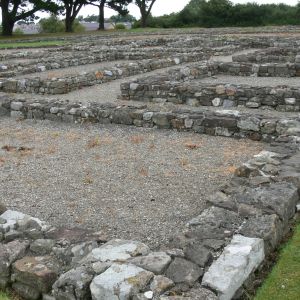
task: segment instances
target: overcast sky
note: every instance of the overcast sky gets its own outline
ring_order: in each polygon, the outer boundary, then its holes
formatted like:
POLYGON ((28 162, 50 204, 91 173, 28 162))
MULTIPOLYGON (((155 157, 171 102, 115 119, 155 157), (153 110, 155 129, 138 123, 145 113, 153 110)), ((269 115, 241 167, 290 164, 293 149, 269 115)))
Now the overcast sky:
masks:
MULTIPOLYGON (((190 0, 156 0, 151 13, 155 16, 161 16, 159 15, 169 14, 173 12, 178 12, 182 10, 186 4, 188 4, 190 0)), ((279 3, 283 3, 291 5, 296 5, 299 0, 261 0, 257 1, 241 0, 231 0, 231 2, 236 3, 240 3, 255 2, 261 4, 268 3, 266 4, 274 3, 278 4, 279 3)), ((85 16, 89 14, 98 14, 97 9, 95 11, 95 7, 91 6, 86 6, 81 10, 79 14, 85 16)), ((138 8, 132 4, 128 6, 130 14, 134 15, 137 19, 140 16, 138 8)), ((106 17, 110 17, 112 15, 117 13, 109 9, 105 10, 106 17)))

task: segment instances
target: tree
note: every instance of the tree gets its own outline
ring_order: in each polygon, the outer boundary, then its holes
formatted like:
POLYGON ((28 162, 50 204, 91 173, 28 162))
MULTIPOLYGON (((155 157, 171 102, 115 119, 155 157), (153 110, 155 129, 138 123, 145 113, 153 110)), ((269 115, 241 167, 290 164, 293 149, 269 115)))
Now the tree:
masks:
POLYGON ((132 23, 136 22, 136 18, 130 14, 123 15, 119 14, 118 15, 114 15, 110 17, 111 22, 116 23, 114 24, 126 22, 132 23))
POLYGON ((48 18, 44 18, 39 21, 39 25, 40 25, 39 31, 42 33, 53 33, 64 32, 65 28, 64 27, 64 23, 61 19, 60 21, 57 16, 53 14, 48 18))
POLYGON ((90 0, 89 3, 90 4, 95 6, 98 7, 99 11, 99 15, 98 19, 99 25, 98 30, 105 30, 104 25, 105 21, 104 14, 104 8, 107 7, 112 9, 116 11, 121 15, 125 15, 128 14, 127 5, 131 3, 133 1, 131 0, 90 0))
POLYGON ((47 11, 54 12, 58 11, 59 7, 54 1, 48 0, 0 0, 0 7, 2 11, 2 35, 11 36, 13 32, 13 28, 15 23, 21 20, 32 20, 36 19, 35 13, 39 11, 47 11))
POLYGON ((63 3, 65 10, 65 31, 68 32, 73 32, 73 25, 76 18, 79 12, 84 5, 88 4, 88 1, 86 0, 61 0, 59 1, 63 3))
POLYGON ((83 21, 88 22, 97 22, 99 18, 99 16, 94 14, 90 15, 87 15, 89 16, 83 18, 83 21))
MULTIPOLYGON (((53 33, 64 32, 65 30, 64 20, 59 20, 57 16, 53 14, 48 18, 44 18, 39 21, 39 25, 40 25, 39 31, 42 33, 53 33)), ((85 27, 81 24, 80 23, 78 19, 75 19, 74 23, 73 24, 73 28, 74 32, 81 32, 85 31, 85 27)))
POLYGON ((141 27, 143 27, 143 28, 147 26, 147 19, 149 16, 151 12, 153 6, 156 1, 157 0, 135 0, 136 7, 137 5, 140 10, 141 16, 141 27))

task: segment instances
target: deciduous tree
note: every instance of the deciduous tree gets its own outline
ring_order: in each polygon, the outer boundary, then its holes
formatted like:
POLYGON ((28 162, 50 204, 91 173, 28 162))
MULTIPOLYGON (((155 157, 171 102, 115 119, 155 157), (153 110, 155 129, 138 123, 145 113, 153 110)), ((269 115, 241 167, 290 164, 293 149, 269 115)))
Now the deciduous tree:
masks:
POLYGON ((156 1, 157 0, 135 0, 135 4, 139 7, 141 15, 141 27, 146 27, 147 25, 147 19, 149 16, 151 12, 153 6, 156 1))
POLYGON ((98 19, 99 25, 99 30, 104 30, 105 17, 104 16, 104 8, 107 7, 112 9, 116 11, 121 15, 125 15, 128 14, 127 6, 133 1, 131 0, 90 0, 89 3, 93 5, 98 7, 99 11, 99 15, 98 19))
POLYGON ((65 9, 65 31, 68 32, 73 32, 73 25, 76 18, 79 12, 84 5, 88 4, 88 1, 86 0, 59 0, 63 5, 65 9))
POLYGON ((39 11, 47 11, 54 12, 59 9, 58 5, 54 1, 48 0, 0 0, 0 6, 2 13, 2 35, 11 36, 13 32, 13 28, 15 23, 21 20, 34 20, 36 17, 35 13, 39 11))

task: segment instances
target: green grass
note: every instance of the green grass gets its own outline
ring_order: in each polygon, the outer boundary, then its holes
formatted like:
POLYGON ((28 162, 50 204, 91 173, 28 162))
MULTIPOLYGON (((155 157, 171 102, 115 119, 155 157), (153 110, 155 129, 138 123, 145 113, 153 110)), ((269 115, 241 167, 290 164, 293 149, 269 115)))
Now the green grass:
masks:
POLYGON ((6 49, 25 48, 34 48, 39 47, 56 46, 60 46, 65 44, 65 42, 63 41, 55 41, 50 40, 52 41, 45 41, 27 42, 0 42, 0 49, 6 49))
POLYGON ((265 281, 262 287, 258 291, 256 296, 253 300, 295 300, 300 299, 300 224, 297 225, 293 236, 291 240, 285 244, 281 250, 280 249, 279 259, 277 263, 272 270, 272 271, 265 281))
POLYGON ((12 298, 9 298, 7 294, 3 292, 0 291, 0 300, 9 300, 12 298))

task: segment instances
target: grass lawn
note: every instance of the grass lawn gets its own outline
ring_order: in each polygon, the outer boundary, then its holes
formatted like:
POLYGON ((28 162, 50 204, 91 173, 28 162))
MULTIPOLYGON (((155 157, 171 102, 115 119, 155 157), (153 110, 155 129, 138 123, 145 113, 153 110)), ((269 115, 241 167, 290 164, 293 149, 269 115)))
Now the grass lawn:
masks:
POLYGON ((253 300, 296 300, 300 299, 300 224, 298 224, 293 235, 292 239, 285 244, 280 251, 279 259, 277 263, 265 281, 262 287, 258 291, 256 296, 253 300))
POLYGON ((32 48, 39 47, 56 46, 60 46, 65 44, 65 41, 57 41, 53 40, 55 41, 45 41, 27 42, 8 42, 10 43, 4 42, 0 42, 0 49, 5 49, 24 48, 32 48))

